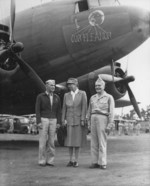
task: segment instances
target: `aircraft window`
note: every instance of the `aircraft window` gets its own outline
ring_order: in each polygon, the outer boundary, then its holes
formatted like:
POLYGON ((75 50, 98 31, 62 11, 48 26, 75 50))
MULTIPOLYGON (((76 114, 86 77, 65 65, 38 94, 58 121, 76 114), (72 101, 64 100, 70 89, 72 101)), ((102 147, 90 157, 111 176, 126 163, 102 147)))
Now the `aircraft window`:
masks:
POLYGON ((88 10, 88 6, 87 1, 78 1, 80 2, 76 2, 75 7, 75 13, 77 13, 88 10))

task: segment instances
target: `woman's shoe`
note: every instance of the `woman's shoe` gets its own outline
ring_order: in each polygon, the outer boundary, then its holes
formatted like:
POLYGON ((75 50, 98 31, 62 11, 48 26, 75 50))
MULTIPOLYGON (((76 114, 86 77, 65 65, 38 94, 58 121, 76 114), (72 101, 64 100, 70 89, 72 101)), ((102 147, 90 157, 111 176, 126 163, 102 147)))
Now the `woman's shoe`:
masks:
POLYGON ((104 170, 106 169, 106 165, 101 165, 100 168, 104 170))
POLYGON ((74 164, 74 162, 70 161, 69 162, 67 165, 67 167, 72 167, 74 164))
POLYGON ((78 167, 78 165, 79 167, 78 162, 74 162, 73 165, 73 167, 78 167))

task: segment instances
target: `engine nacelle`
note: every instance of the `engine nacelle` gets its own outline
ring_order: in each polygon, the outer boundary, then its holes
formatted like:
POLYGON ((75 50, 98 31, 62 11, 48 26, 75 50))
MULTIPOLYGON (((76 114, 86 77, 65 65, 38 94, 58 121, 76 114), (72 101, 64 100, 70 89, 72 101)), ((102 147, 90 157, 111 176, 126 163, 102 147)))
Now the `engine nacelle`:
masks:
POLYGON ((122 82, 116 81, 115 83, 114 79, 115 77, 118 78, 122 79, 125 75, 125 74, 121 68, 117 66, 114 67, 115 72, 114 73, 114 78, 111 71, 111 66, 106 66, 102 68, 101 68, 83 76, 81 76, 78 78, 79 84, 80 89, 85 90, 87 93, 88 97, 96 93, 95 88, 95 81, 97 80, 98 76, 98 75, 105 74, 109 75, 111 78, 111 80, 107 81, 105 81, 106 84, 105 89, 107 93, 111 94, 114 98, 115 100, 119 99, 125 95, 127 89, 126 88, 125 84, 122 82))

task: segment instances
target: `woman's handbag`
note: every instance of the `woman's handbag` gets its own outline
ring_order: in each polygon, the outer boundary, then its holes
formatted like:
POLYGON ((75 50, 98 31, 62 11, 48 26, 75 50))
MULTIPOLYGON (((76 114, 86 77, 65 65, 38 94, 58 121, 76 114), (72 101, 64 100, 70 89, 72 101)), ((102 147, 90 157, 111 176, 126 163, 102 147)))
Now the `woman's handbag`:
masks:
POLYGON ((60 146, 64 146, 64 142, 67 135, 67 125, 63 126, 60 126, 57 130, 57 139, 60 146))

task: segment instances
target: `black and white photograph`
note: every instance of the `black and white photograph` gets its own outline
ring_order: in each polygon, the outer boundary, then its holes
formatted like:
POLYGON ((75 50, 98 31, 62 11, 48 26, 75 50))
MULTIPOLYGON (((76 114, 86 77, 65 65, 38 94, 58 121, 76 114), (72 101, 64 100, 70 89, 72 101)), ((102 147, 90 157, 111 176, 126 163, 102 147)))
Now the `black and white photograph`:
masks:
POLYGON ((0 186, 150 186, 150 181, 150 65, 150 0, 145 0, 0 0, 0 186))

